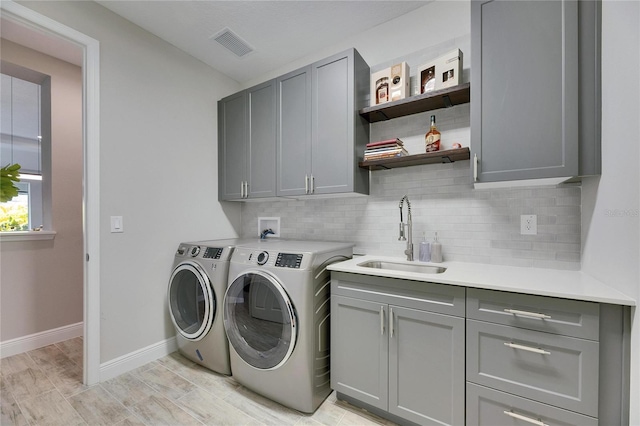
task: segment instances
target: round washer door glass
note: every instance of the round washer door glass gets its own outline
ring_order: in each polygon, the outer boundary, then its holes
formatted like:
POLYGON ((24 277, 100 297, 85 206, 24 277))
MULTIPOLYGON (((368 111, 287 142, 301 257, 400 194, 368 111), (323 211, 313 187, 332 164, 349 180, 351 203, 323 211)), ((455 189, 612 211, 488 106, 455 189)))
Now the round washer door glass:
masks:
POLYGON ((234 280, 227 290, 224 303, 224 325, 230 343, 241 358, 250 365, 260 369, 274 369, 286 362, 295 346, 297 334, 297 324, 294 307, 285 291, 275 278, 257 271, 244 273, 234 280))
POLYGON ((204 270, 198 264, 191 262, 183 262, 174 269, 169 282, 168 301, 171 318, 178 332, 187 339, 199 340, 210 330, 216 310, 216 302, 210 281, 204 270))

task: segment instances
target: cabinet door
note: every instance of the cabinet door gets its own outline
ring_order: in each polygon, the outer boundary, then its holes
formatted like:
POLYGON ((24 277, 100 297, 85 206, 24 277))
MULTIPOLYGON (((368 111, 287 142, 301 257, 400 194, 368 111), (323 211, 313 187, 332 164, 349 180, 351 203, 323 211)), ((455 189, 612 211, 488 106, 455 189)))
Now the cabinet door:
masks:
POLYGON ((313 192, 319 194, 347 192, 353 191, 354 156, 354 120, 355 116, 354 97, 354 66, 353 51, 349 51, 342 54, 336 55, 314 64, 312 68, 312 80, 313 84, 312 95, 312 160, 313 192))
POLYGON ((388 338, 387 305, 379 303, 339 296, 331 296, 331 387, 336 391, 383 410, 387 410, 388 392, 388 338))
POLYGON ((303 195, 307 193, 311 174, 311 67, 309 66, 280 77, 276 80, 277 98, 277 196, 303 195))
POLYGON ((465 401, 465 323, 463 318, 398 307, 389 305, 389 412, 421 425, 464 425, 465 401))
POLYGON ((489 182, 576 176, 578 172, 578 10, 577 1, 496 1, 472 1, 471 20, 472 58, 471 157, 478 156, 477 182, 489 182))
POLYGON ((248 173, 247 177, 248 185, 248 198, 272 197, 276 195, 276 115, 275 79, 247 90, 248 114, 248 173))
POLYGON ((226 200, 241 199, 243 194, 243 184, 246 178, 247 162, 247 139, 246 130, 247 92, 243 91, 218 101, 218 147, 219 185, 218 196, 219 200, 226 200))

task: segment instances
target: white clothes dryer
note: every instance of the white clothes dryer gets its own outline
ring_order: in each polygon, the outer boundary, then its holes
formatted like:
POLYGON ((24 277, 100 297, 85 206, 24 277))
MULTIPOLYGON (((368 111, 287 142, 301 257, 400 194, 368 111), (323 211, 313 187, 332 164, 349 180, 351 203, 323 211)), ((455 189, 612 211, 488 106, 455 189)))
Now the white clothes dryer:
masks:
POLYGON ((222 302, 227 285, 229 264, 232 252, 237 244, 251 241, 246 239, 229 239, 181 243, 176 251, 173 267, 168 286, 168 306, 171 319, 176 329, 176 338, 179 351, 186 357, 203 366, 216 372, 227 375, 231 374, 229 358, 228 342, 225 335, 222 316, 222 302))
POLYGON ((229 271, 229 284, 224 301, 224 326, 229 340, 231 369, 235 380, 246 387, 285 406, 307 413, 312 413, 330 393, 329 329, 330 325, 330 272, 325 268, 332 263, 352 258, 353 244, 346 243, 280 240, 269 239, 236 247, 232 256, 229 271))

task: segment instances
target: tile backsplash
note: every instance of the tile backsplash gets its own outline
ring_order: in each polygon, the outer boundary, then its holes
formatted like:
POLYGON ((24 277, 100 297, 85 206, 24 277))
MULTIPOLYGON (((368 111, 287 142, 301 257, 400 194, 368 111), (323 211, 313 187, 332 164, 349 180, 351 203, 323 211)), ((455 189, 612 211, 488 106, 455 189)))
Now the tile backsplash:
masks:
MULTIPOLYGON (((406 193, 411 203, 415 257, 424 232, 430 241, 436 231, 442 244, 444 260, 580 270, 581 230, 581 188, 577 185, 481 190, 474 189, 470 181, 469 160, 454 163, 418 166, 371 172, 371 195, 345 198, 319 199, 312 198, 243 203, 242 209, 242 237, 257 236, 257 220, 259 216, 281 216, 281 237, 290 239, 347 241, 355 243, 355 253, 361 253, 402 257, 406 242, 398 241, 399 201, 406 193), (522 214, 537 214, 538 235, 520 235, 520 218, 522 214)), ((403 216, 406 221, 406 204, 403 216)))

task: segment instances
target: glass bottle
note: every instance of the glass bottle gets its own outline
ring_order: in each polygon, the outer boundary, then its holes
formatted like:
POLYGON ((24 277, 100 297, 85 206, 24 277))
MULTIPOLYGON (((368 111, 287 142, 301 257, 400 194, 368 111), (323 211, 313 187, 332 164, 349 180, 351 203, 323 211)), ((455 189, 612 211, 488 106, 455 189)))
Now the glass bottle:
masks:
POLYGON ((389 88, 388 77, 384 77, 377 80, 376 85, 376 104, 384 103, 388 101, 389 88))
POLYGON ((431 120, 430 129, 425 136, 425 140, 426 152, 432 152, 440 150, 440 145, 441 133, 437 130, 435 121, 435 115, 431 115, 431 120))

